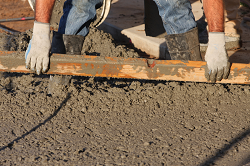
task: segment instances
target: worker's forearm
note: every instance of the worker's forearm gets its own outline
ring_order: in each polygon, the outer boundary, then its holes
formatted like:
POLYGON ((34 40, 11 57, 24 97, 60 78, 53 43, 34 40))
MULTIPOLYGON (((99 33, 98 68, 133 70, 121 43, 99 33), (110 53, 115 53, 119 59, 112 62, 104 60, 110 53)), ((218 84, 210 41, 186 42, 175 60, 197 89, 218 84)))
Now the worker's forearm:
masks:
POLYGON ((207 19, 209 30, 209 32, 224 32, 224 7, 223 0, 203 0, 203 4, 205 15, 207 19))
POLYGON ((53 8, 55 1, 56 0, 36 0, 35 15, 35 20, 39 22, 45 23, 49 23, 51 18, 53 8))

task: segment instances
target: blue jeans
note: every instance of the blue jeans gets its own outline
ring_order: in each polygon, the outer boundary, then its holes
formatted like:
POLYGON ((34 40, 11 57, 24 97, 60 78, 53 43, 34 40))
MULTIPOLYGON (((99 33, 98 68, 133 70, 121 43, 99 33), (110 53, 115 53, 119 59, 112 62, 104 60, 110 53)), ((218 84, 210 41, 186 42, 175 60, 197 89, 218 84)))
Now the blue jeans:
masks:
POLYGON ((159 13, 162 19, 164 27, 168 35, 169 34, 175 34, 184 33, 196 27, 197 26, 195 20, 194 16, 192 12, 192 8, 190 3, 189 0, 154 0, 158 7, 159 13))
POLYGON ((85 36, 88 34, 89 30, 90 21, 95 18, 96 12, 95 6, 103 1, 104 0, 67 0, 64 4, 63 11, 64 13, 60 20, 58 32, 62 34, 73 35, 80 35, 85 36))
MULTIPOLYGON (((94 19, 96 14, 95 6, 104 0, 67 0, 64 4, 64 10, 63 8, 64 13, 60 21, 59 28, 58 32, 62 34, 75 35, 79 35, 86 36, 89 31, 89 25, 92 19, 94 19)), ((158 7, 159 13, 162 19, 164 27, 168 35, 169 34, 175 34, 184 33, 196 27, 196 24, 192 10, 189 0, 154 0, 158 7)))

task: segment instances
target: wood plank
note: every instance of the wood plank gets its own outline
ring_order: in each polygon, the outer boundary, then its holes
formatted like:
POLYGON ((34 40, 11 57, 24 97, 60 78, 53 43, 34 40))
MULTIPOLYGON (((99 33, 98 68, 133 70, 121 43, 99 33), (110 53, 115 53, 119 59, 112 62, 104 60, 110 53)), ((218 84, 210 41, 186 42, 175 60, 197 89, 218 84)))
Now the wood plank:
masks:
MULTIPOLYGON (((81 55, 67 55, 53 54, 50 60, 50 69, 46 74, 59 74, 66 75, 87 76, 104 77, 127 78, 141 79, 154 80, 167 80, 182 81, 203 82, 207 82, 207 81, 204 75, 206 62, 198 61, 185 61, 187 62, 176 60, 149 60, 142 58, 128 58, 108 57, 104 57, 81 55)), ((5 72, 12 72, 31 73, 31 71, 25 68, 25 61, 23 52, 19 53, 15 52, 0 52, 0 71, 5 72)), ((250 84, 250 64, 233 63, 231 67, 229 78, 216 83, 246 84, 250 84)))

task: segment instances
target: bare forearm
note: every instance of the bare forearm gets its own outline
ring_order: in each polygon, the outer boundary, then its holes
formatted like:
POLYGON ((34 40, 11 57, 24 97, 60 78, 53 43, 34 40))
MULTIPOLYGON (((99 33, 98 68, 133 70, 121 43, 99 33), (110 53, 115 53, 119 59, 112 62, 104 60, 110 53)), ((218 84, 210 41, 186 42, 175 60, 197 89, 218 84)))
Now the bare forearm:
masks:
POLYGON ((55 0, 36 0, 35 18, 36 21, 44 23, 49 23, 51 18, 52 12, 54 6, 55 0))
POLYGON ((205 14, 207 19, 209 30, 209 32, 224 32, 224 7, 223 0, 203 0, 203 5, 205 14))

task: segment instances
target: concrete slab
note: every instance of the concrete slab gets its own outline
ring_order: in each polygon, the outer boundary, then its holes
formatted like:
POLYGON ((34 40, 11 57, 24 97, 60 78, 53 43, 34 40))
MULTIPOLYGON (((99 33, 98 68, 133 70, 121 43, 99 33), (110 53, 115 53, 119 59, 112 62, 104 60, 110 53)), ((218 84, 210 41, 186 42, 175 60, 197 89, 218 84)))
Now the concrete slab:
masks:
MULTIPOLYGON (((112 3, 110 12, 107 18, 103 24, 99 28, 109 33, 117 40, 123 42, 132 42, 136 48, 137 48, 151 56, 157 59, 169 59, 170 57, 167 51, 167 47, 165 43, 165 38, 158 38, 154 37, 146 36, 145 32, 144 15, 144 1, 140 0, 128 0, 124 1, 120 0, 113 0, 112 3)), ((192 8, 194 15, 197 21, 203 14, 202 5, 199 0, 191 0, 192 8)), ((227 38, 227 43, 226 48, 231 49, 239 46, 239 39, 235 38, 227 38)), ((205 52, 208 44, 201 44, 201 51, 205 52)))

